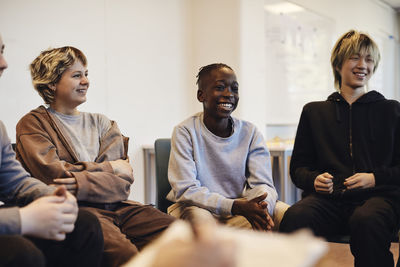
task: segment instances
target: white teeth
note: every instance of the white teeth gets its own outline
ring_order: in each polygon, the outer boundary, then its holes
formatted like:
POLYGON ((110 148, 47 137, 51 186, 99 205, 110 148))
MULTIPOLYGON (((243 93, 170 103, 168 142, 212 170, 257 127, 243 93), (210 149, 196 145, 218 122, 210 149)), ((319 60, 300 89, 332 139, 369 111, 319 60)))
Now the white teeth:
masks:
POLYGON ((364 73, 355 73, 355 75, 360 77, 364 77, 367 75, 364 73))
POLYGON ((234 106, 230 103, 220 103, 222 104, 218 104, 225 108, 231 108, 234 106))

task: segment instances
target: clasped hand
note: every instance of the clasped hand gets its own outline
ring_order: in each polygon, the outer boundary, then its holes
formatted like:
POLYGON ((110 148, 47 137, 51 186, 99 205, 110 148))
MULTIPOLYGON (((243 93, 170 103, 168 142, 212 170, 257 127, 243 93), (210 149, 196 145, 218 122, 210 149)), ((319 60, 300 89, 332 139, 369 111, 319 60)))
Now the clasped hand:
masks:
POLYGON ((245 217, 250 223, 254 229, 259 230, 269 231, 274 227, 274 223, 271 217, 268 213, 266 208, 268 204, 265 200, 267 196, 267 193, 264 194, 251 200, 239 199, 234 201, 232 208, 232 215, 240 215, 245 217))
MULTIPOLYGON (((344 185, 347 190, 367 188, 375 187, 375 177, 373 173, 357 173, 345 179, 344 185)), ((317 192, 325 194, 331 194, 333 191, 333 180, 332 182, 333 176, 329 173, 325 172, 325 173, 318 175, 314 181, 314 187, 317 192)))
POLYGON ((65 239, 67 233, 73 232, 75 222, 77 217, 78 209, 76 198, 68 192, 64 186, 59 186, 52 195, 41 197, 24 207, 20 208, 21 228, 21 235, 28 235, 40 238, 60 241, 65 239))

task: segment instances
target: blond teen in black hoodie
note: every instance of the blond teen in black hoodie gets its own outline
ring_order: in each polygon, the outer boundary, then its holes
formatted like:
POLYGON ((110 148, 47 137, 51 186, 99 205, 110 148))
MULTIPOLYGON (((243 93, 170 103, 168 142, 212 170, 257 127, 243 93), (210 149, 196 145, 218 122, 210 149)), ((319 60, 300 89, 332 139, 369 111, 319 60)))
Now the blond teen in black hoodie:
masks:
POLYGON ((393 256, 389 249, 391 240, 399 227, 400 201, 400 103, 394 100, 386 100, 383 95, 375 91, 366 92, 367 83, 378 66, 380 56, 378 48, 372 39, 365 34, 350 30, 337 41, 332 53, 331 62, 335 78, 335 85, 338 91, 330 95, 326 101, 313 102, 304 106, 298 127, 290 169, 291 176, 295 185, 304 190, 304 198, 287 210, 279 228, 283 233, 306 227, 311 228, 316 235, 327 236, 345 233, 350 235, 350 249, 355 258, 355 266, 394 266, 393 256))

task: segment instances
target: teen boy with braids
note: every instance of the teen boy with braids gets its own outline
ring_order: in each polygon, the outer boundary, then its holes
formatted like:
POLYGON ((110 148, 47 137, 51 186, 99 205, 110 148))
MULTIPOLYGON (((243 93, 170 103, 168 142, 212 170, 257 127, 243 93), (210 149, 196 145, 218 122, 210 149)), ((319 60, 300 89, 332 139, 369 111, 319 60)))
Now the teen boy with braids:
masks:
POLYGON ((175 127, 172 137, 168 176, 172 189, 166 198, 177 203, 169 207, 169 213, 176 217, 191 220, 195 220, 202 215, 236 227, 254 228, 260 230, 269 230, 275 225, 271 217, 274 211, 277 195, 271 175, 270 156, 262 136, 253 124, 232 117, 231 113, 236 109, 239 99, 239 85, 234 72, 231 67, 224 64, 212 64, 201 68, 197 78, 198 89, 197 98, 203 105, 203 112, 194 115, 175 127))
POLYGON ((330 95, 326 101, 314 102, 305 105, 299 123, 291 163, 291 177, 296 186, 304 190, 307 196, 287 210, 280 226, 282 232, 291 232, 299 228, 310 227, 316 235, 327 236, 345 232, 350 234, 350 249, 355 258, 355 266, 393 266, 393 256, 389 249, 392 237, 399 227, 400 201, 400 105, 397 101, 385 99, 383 95, 375 91, 365 92, 365 86, 377 68, 380 58, 378 47, 370 37, 365 34, 351 30, 342 36, 334 47, 331 58, 331 63, 338 91, 330 95))

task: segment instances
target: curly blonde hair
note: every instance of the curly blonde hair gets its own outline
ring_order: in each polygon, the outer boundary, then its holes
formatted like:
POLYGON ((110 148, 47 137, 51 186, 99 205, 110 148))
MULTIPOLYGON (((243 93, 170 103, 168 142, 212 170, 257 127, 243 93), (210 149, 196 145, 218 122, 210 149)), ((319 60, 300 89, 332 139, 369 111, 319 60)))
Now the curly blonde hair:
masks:
POLYGON ((380 59, 380 53, 377 45, 367 34, 359 32, 354 30, 350 30, 350 31, 341 36, 335 45, 332 51, 331 60, 331 64, 333 71, 335 88, 339 91, 341 87, 341 83, 342 79, 339 71, 342 67, 343 63, 353 55, 361 52, 365 52, 369 53, 374 61, 374 65, 373 74, 378 66, 380 59))
POLYGON ((84 54, 77 48, 69 46, 57 48, 42 51, 38 57, 34 59, 30 65, 30 69, 33 85, 35 89, 47 104, 51 104, 54 100, 55 92, 48 85, 54 85, 60 81, 62 74, 74 64, 78 59, 86 68, 87 64, 87 60, 84 54))

